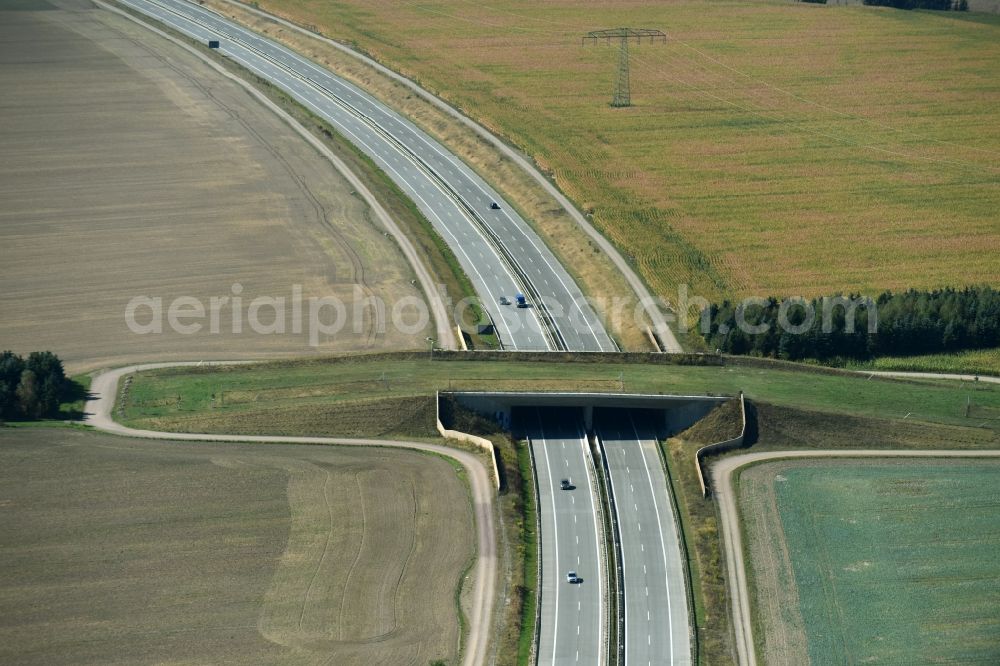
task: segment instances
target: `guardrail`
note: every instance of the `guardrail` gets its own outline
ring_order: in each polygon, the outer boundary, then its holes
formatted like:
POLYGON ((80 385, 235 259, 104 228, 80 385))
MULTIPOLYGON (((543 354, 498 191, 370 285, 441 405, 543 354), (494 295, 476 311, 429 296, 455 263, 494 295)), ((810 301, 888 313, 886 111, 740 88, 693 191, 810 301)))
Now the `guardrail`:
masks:
POLYGON ((476 121, 465 115, 454 106, 421 87, 418 83, 387 67, 361 52, 325 36, 313 25, 300 25, 246 4, 241 0, 225 0, 232 4, 238 4, 252 13, 264 17, 293 30, 317 39, 362 62, 394 81, 412 90, 415 94, 454 118, 509 158, 553 197, 556 201, 576 223, 604 252, 619 269, 644 308, 657 331, 665 331, 674 349, 663 350, 672 353, 680 351, 680 347, 647 288, 612 243, 599 232, 564 194, 540 170, 521 154, 476 121))
POLYGON ((605 448, 600 437, 595 434, 594 439, 599 450, 604 481, 609 507, 609 520, 611 524, 612 540, 614 555, 612 559, 615 567, 616 595, 615 603, 608 609, 612 617, 616 618, 617 624, 615 652, 617 665, 624 666, 625 660, 626 621, 627 623, 624 577, 624 566, 617 506, 605 448))
POLYGON ((541 548, 542 541, 541 536, 541 524, 540 497, 533 448, 529 439, 527 444, 531 466, 531 472, 535 506, 536 561, 537 565, 535 587, 535 612, 533 637, 531 653, 529 661, 534 664, 538 665, 538 649, 540 638, 543 568, 543 560, 541 548))
MULTIPOLYGON (((311 77, 300 74, 283 63, 238 37, 228 34, 228 38, 307 84, 321 90, 340 107, 358 119, 402 153, 418 168, 430 178, 461 208, 465 211, 512 275, 520 288, 530 297, 532 307, 537 309, 544 334, 555 350, 566 350, 566 343, 538 290, 499 236, 489 225, 479 212, 460 196, 457 191, 428 164, 425 160, 363 112, 329 88, 311 77)), ((192 18, 192 22, 208 27, 192 18)))
POLYGON ((460 196, 449 183, 440 176, 426 161, 352 105, 341 98, 335 93, 312 79, 307 79, 310 83, 323 90, 347 111, 353 114, 406 155, 414 165, 435 181, 454 203, 463 209, 495 253, 511 274, 521 290, 529 296, 531 306, 537 310, 544 334, 553 348, 558 351, 567 350, 565 340, 549 311, 541 295, 517 260, 503 242, 499 234, 492 229, 479 212, 460 196))

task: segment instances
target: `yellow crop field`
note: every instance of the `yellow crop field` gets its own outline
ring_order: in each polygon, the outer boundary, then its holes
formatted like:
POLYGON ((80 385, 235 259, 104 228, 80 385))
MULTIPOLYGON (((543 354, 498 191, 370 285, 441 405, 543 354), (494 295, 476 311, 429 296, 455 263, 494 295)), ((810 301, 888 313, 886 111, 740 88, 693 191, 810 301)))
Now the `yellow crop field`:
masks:
POLYGON ((407 3, 360 0, 260 0, 262 8, 351 43, 428 87, 528 152, 631 259, 656 293, 671 299, 680 283, 707 297, 920 288, 998 282, 1000 272, 1000 17, 982 14, 912 12, 857 6, 825 6, 786 2, 724 2, 628 0, 614 3, 508 0, 485 4, 459 0, 407 3), (615 45, 580 43, 587 31, 621 26, 656 28, 668 33, 667 43, 631 45, 631 108, 610 108, 618 50, 615 45))

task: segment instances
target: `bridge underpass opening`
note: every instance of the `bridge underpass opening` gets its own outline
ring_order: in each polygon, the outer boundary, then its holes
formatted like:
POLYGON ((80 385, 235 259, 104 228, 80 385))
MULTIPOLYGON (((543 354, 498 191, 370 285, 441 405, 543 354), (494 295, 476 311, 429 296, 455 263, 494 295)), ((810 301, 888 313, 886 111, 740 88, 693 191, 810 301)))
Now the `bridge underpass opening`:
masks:
POLYGON ((516 438, 523 438, 527 429, 538 423, 539 414, 543 413, 547 421, 566 421, 580 424, 587 434, 594 434, 595 424, 615 422, 619 419, 628 418, 622 414, 632 414, 637 423, 653 429, 659 439, 671 436, 689 427, 706 415, 717 405, 730 399, 724 396, 647 395, 641 394, 494 392, 442 392, 438 400, 450 401, 467 410, 493 421, 516 438))
POLYGON ((603 431, 637 432, 645 438, 665 439, 675 433, 671 431, 668 416, 662 409, 652 408, 598 407, 579 406, 575 407, 551 406, 525 407, 518 406, 511 409, 510 431, 515 438, 523 438, 524 433, 542 424, 548 429, 558 429, 562 432, 572 429, 591 435, 599 434, 603 431))

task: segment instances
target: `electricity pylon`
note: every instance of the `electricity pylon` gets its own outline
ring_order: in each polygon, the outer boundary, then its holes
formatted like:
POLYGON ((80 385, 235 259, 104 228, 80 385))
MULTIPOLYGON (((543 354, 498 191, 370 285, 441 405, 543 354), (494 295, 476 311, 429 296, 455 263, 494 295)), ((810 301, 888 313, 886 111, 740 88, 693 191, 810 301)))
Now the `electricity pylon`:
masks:
POLYGON ((662 31, 653 29, 617 28, 589 32, 582 39, 584 45, 590 42, 596 43, 600 39, 605 39, 609 45, 612 39, 619 39, 619 59, 613 99, 611 103, 611 107, 627 107, 631 106, 630 93, 629 59, 628 46, 631 38, 635 38, 637 44, 641 44, 644 37, 648 37, 652 43, 658 40, 666 43, 666 35, 662 31))

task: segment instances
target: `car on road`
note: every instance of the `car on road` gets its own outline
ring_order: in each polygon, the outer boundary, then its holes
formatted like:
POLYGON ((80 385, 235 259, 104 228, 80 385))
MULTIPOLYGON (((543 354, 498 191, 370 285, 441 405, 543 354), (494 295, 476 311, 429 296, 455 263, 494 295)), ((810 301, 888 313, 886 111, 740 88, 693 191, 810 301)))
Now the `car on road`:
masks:
POLYGON ((495 202, 491 202, 490 208, 494 210, 500 210, 500 206, 497 202, 493 201, 495 202))
POLYGON ((510 300, 505 296, 500 296, 498 300, 499 304, 502 305, 510 305, 510 300))
POLYGON ((560 480, 560 486, 562 490, 571 490, 575 488, 568 477, 560 480))
POLYGON ((576 571, 567 571, 567 582, 570 584, 577 584, 582 582, 582 579, 577 575, 576 571))

